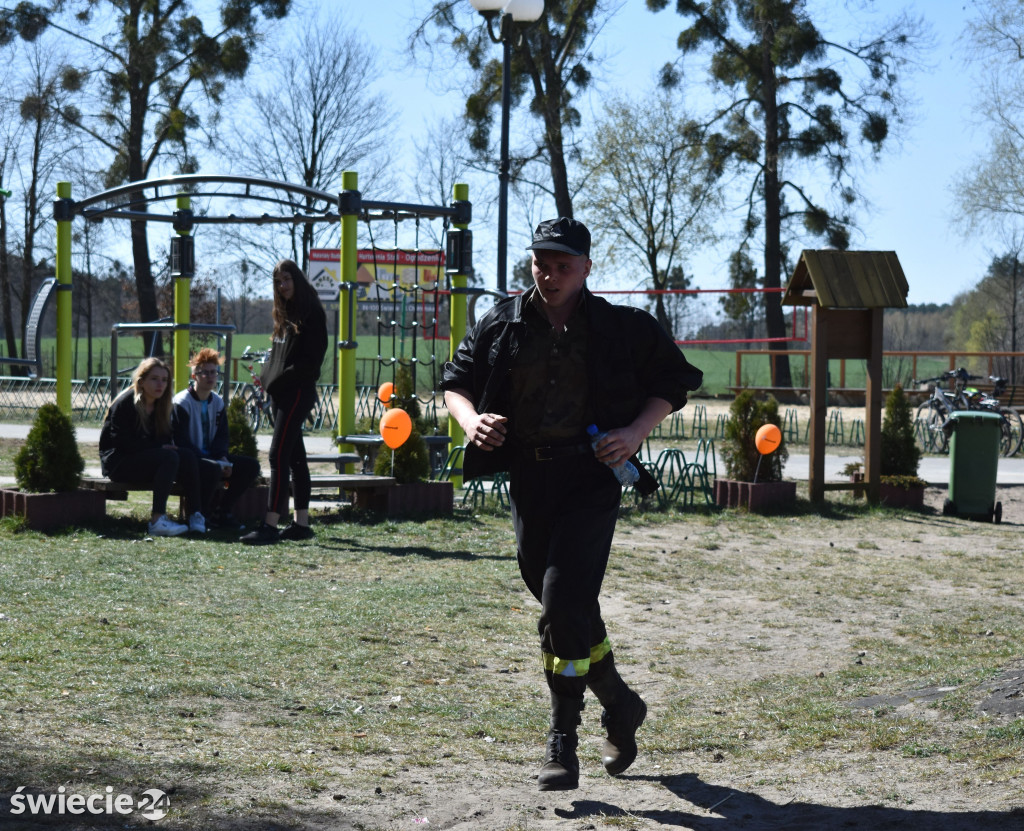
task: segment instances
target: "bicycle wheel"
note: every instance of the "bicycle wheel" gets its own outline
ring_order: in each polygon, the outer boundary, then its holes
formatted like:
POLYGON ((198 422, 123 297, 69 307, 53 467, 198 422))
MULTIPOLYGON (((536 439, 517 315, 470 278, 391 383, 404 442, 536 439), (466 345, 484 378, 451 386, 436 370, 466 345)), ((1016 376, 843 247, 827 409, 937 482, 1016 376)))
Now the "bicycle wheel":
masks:
POLYGON ((1006 407, 999 407, 998 411, 1002 418, 1002 432, 1000 448, 1003 456, 1008 457, 1015 455, 1020 451, 1022 442, 1024 438, 1024 421, 1021 416, 1016 410, 1006 407))
POLYGON ((942 454, 948 452, 948 440, 941 428, 948 417, 948 410, 935 400, 931 399, 922 403, 916 411, 915 424, 915 432, 924 452, 942 454))
POLYGON ((257 391, 253 385, 246 385, 243 389, 241 395, 244 402, 246 417, 250 427, 254 433, 258 431, 261 425, 262 417, 262 410, 257 391))

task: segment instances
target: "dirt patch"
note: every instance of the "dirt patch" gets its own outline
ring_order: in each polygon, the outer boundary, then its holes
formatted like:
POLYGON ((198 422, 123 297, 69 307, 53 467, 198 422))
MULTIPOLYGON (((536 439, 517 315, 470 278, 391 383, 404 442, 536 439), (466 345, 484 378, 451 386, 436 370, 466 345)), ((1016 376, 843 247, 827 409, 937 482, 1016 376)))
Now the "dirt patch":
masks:
MULTIPOLYGON (((945 490, 931 488, 923 514, 882 512, 874 522, 854 524, 809 517, 765 523, 738 515, 727 520, 684 520, 665 525, 620 524, 603 603, 625 675, 650 704, 650 717, 640 733, 641 756, 619 779, 606 776, 600 764, 601 731, 595 702, 588 703, 581 732, 581 784, 577 792, 538 793, 534 778, 542 756, 542 735, 531 747, 505 745, 500 737, 480 737, 484 752, 468 754, 454 743, 427 768, 403 764, 396 745, 396 771, 374 794, 345 789, 345 781, 358 782, 359 760, 339 764, 333 792, 324 794, 314 810, 295 819, 305 828, 563 829, 780 829, 818 831, 843 828, 954 831, 1024 828, 1021 763, 986 759, 985 737, 1014 723, 1024 699, 1024 662, 1010 659, 982 682, 968 672, 960 682, 927 684, 875 679, 873 695, 858 695, 856 684, 836 693, 835 705, 870 711, 881 733, 914 724, 915 739, 878 740, 877 747, 823 735, 795 751, 784 730, 771 733, 743 721, 742 711, 760 711, 787 697, 786 685, 828 683, 851 667, 870 666, 887 646, 910 640, 932 610, 959 603, 983 610, 1019 590, 1019 570, 1013 571, 1024 515, 1024 488, 1001 488, 1003 524, 975 523, 941 515, 945 490), (701 739, 664 734, 680 707, 688 710, 701 739), (877 582, 856 592, 856 571, 870 561, 877 582), (942 748, 974 741, 978 756, 942 748), (1010 569, 973 572, 969 560, 1010 569), (849 572, 841 590, 830 594, 838 570, 849 572), (815 569, 822 571, 821 590, 806 575, 815 569), (748 700, 756 689, 763 689, 761 703, 748 700), (636 568, 650 572, 650 580, 637 579, 636 568)), ((534 706, 540 679, 526 670, 505 679, 526 706, 534 706)), ((1003 637, 988 620, 972 620, 968 640, 1003 637)), ((779 721, 799 718, 798 711, 778 714, 779 721)))

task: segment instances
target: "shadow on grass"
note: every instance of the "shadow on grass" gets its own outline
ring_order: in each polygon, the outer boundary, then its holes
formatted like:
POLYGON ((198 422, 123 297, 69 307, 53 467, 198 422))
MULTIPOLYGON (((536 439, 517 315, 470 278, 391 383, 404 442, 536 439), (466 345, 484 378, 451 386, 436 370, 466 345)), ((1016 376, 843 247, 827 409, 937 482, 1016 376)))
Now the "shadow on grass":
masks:
POLYGON ((694 831, 725 831, 733 828, 754 831, 781 829, 788 831, 828 831, 832 829, 858 828, 867 831, 886 831, 927 829, 931 831, 989 831, 993 829, 1024 829, 1024 810, 1016 808, 1009 811, 945 811, 917 810, 876 805, 841 807, 802 802, 776 803, 750 792, 703 782, 695 773, 682 775, 621 777, 660 784, 689 805, 679 810, 647 810, 631 811, 603 802, 587 800, 573 801, 573 810, 555 809, 556 816, 566 819, 584 819, 590 817, 640 817, 668 826, 682 827, 694 831))
POLYGON ((0 830, 33 831, 37 829, 128 829, 151 828, 167 831, 294 831, 305 828, 351 831, 372 827, 371 819, 344 810, 343 803, 335 810, 291 804, 254 789, 250 803, 227 808, 210 807, 221 794, 236 794, 239 783, 223 784, 220 766, 199 761, 174 764, 125 759, 105 754, 80 754, 53 761, 47 748, 34 748, 15 741, 10 734, 0 734, 0 757, 5 761, 0 777, 0 830), (139 801, 148 789, 157 789, 167 795, 166 816, 152 821, 141 812, 148 806, 132 807, 130 813, 106 812, 107 787, 112 788, 111 800, 124 793, 139 801), (78 811, 57 812, 61 796, 66 809, 71 795, 94 796, 91 812, 87 801, 78 811), (42 806, 49 802, 48 813, 42 806))
POLYGON ((469 562, 487 560, 509 560, 514 558, 513 553, 505 554, 479 553, 465 550, 442 550, 426 545, 390 545, 380 542, 369 544, 355 539, 321 534, 317 542, 317 549, 324 551, 334 550, 348 552, 376 552, 395 557, 419 556, 431 560, 457 560, 469 562))

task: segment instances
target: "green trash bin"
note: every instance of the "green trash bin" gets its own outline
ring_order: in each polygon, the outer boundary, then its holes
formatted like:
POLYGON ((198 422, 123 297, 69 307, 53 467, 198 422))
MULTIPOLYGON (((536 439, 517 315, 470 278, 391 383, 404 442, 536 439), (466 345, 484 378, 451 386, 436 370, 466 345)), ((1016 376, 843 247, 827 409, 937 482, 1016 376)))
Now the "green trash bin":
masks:
POLYGON ((942 427, 949 440, 950 469, 948 497, 944 504, 944 514, 988 521, 1001 522, 1002 504, 995 501, 995 494, 1002 425, 1002 417, 997 413, 981 411, 954 411, 942 427))

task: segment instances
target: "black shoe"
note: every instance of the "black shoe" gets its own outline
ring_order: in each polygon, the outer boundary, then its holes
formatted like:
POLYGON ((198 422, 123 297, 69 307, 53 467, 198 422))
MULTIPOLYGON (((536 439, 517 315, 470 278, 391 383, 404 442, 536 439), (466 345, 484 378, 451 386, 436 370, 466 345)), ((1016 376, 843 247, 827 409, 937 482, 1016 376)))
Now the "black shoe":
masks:
POLYGON ((578 740, 576 735, 551 730, 548 735, 545 762, 538 774, 538 785, 540 791, 573 790, 578 788, 579 780, 579 765, 576 750, 578 740))
POLYGON ((609 775, 617 775, 625 771, 636 759, 638 752, 635 736, 637 730, 645 719, 647 711, 646 704, 638 694, 630 690, 626 700, 610 709, 602 709, 601 724, 607 731, 607 737, 603 746, 602 761, 609 775))
POLYGON ((293 523, 279 532, 279 539, 283 541, 299 541, 313 539, 316 535, 309 526, 304 526, 297 523, 293 523))
POLYGON ((245 544, 252 545, 261 545, 276 544, 279 540, 279 533, 277 527, 269 525, 265 522, 261 522, 256 529, 251 532, 240 537, 240 541, 245 544))

